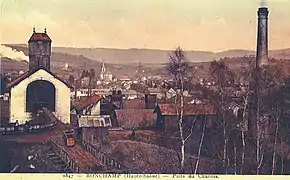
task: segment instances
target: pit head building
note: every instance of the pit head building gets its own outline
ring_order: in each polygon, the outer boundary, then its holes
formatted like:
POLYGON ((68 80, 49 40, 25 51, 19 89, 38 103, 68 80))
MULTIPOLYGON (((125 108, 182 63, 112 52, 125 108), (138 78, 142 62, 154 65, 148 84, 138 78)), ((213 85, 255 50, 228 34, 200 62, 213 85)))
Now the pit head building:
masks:
POLYGON ((256 61, 256 67, 258 67, 267 66, 268 64, 268 16, 269 12, 267 7, 260 7, 258 10, 258 23, 257 42, 256 61))
POLYGON ((21 124, 23 124, 27 121, 33 120, 36 116, 39 110, 45 107, 56 114, 63 123, 70 123, 70 94, 72 87, 64 81, 51 72, 50 68, 51 52, 51 40, 47 33, 46 29, 42 32, 37 32, 33 28, 33 32, 28 42, 29 58, 29 70, 18 77, 7 85, 10 94, 9 98, 10 108, 10 124, 17 121, 21 124))

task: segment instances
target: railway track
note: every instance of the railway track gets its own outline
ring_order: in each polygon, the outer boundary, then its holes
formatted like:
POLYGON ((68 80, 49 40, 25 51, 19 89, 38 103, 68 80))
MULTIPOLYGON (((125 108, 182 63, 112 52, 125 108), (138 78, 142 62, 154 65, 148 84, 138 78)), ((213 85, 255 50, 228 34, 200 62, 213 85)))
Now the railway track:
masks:
POLYGON ((38 123, 30 124, 16 125, 16 123, 11 123, 7 125, 0 128, 0 134, 18 138, 23 136, 20 135, 32 134, 30 138, 35 139, 41 132, 50 130, 55 128, 53 135, 49 138, 45 138, 47 142, 45 143, 47 147, 46 158, 48 160, 54 164, 56 169, 57 169, 63 173, 130 173, 131 171, 121 163, 94 148, 88 143, 84 141, 80 144, 76 143, 73 147, 68 147, 62 137, 63 133, 62 123, 58 123, 59 121, 56 115, 51 112, 47 109, 43 108, 40 113, 45 119, 48 123, 36 124, 38 123))

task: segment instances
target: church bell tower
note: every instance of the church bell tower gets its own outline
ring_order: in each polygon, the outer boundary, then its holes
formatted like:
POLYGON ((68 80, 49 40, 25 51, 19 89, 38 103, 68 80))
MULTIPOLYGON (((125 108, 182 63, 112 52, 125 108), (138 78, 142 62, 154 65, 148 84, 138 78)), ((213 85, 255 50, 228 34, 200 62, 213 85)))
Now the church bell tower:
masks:
POLYGON ((51 48, 51 42, 52 42, 50 38, 47 34, 46 28, 45 28, 43 33, 36 32, 34 27, 33 29, 33 33, 28 42, 29 54, 29 71, 31 72, 38 69, 42 68, 48 70, 46 71, 50 71, 50 66, 51 48))

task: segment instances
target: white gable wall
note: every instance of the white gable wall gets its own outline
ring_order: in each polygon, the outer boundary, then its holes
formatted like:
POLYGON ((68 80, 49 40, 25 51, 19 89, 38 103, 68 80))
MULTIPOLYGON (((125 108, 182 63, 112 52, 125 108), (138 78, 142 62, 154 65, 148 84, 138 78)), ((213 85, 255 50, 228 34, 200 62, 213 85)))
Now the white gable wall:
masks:
POLYGON ((10 105, 10 122, 15 122, 17 119, 21 125, 22 124, 31 119, 31 113, 27 112, 26 111, 26 94, 27 86, 31 83, 37 80, 45 80, 51 82, 55 87, 56 92, 55 99, 55 110, 60 119, 63 123, 70 123, 70 89, 62 82, 56 78, 55 78, 49 73, 42 69, 40 69, 30 76, 22 81, 18 84, 15 86, 11 88, 10 105))
POLYGON ((90 106, 82 111, 82 114, 85 115, 100 115, 100 107, 101 101, 99 101, 92 106, 90 106))

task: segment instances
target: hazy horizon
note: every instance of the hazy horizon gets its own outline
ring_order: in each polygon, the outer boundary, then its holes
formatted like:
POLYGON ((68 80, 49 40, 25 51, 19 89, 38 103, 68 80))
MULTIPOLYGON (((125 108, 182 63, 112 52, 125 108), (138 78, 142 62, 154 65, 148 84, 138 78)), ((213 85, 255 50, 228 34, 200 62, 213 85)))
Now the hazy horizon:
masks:
MULTIPOLYGON (((52 48, 71 48, 88 49, 108 49, 125 50, 131 50, 129 49, 135 50, 133 49, 140 50, 153 50, 168 51, 172 51, 174 47, 170 49, 160 49, 154 48, 156 49, 150 48, 137 48, 133 47, 129 48, 123 48, 105 47, 82 47, 64 46, 58 46, 52 45, 52 48)), ((256 49, 237 49, 231 48, 233 49, 228 49, 220 51, 216 51, 200 50, 193 50, 183 49, 186 51, 194 51, 207 52, 211 52, 216 53, 228 51, 256 51, 256 49)), ((8 43, 4 43, 1 45, 22 45, 20 46, 24 45, 26 46, 29 44, 21 43, 12 43, 14 44, 8 43)), ((290 49, 290 47, 284 47, 286 48, 276 49, 269 49, 269 51, 283 50, 287 50, 290 49)))
MULTIPOLYGON (((33 25, 38 32, 43 32, 44 27, 46 27, 54 47, 99 48, 126 49, 143 49, 170 50, 177 46, 189 51, 203 51, 218 52, 230 50, 243 50, 256 51, 257 9, 260 4, 260 0, 245 0, 241 1, 225 0, 185 0, 181 1, 175 0, 161 0, 157 1, 151 0, 137 0, 133 1, 125 0, 85 0, 81 1, 77 0, 28 0, 24 1, 18 0, 0 0, 1 5, 0 36, 1 44, 26 44, 32 33, 33 25)), ((288 23, 290 15, 290 0, 268 0, 267 5, 270 11, 269 18, 269 49, 273 50, 290 48, 290 24, 288 23)))

